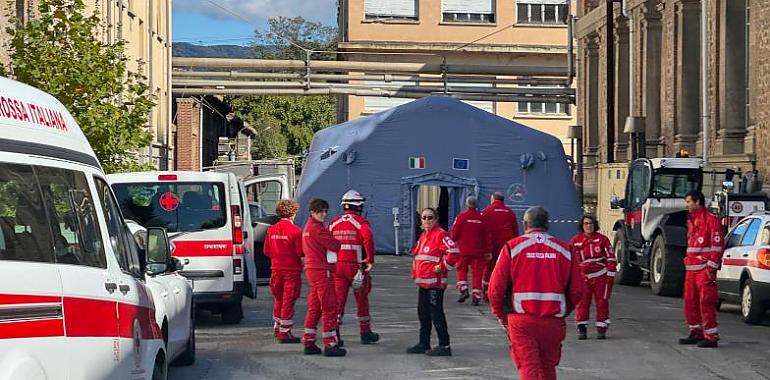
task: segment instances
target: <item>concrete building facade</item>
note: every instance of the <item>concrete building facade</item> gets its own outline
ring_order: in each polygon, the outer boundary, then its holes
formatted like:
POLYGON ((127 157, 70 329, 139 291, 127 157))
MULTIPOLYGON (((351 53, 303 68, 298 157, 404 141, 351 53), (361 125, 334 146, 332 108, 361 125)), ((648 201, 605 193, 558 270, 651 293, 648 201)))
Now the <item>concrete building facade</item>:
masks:
POLYGON ((701 78, 701 0, 630 0, 613 4, 612 40, 615 62, 614 101, 615 127, 609 131, 607 120, 607 1, 588 0, 579 2, 576 32, 578 40, 578 93, 577 110, 578 124, 583 126, 585 177, 585 193, 588 199, 595 198, 597 189, 596 168, 613 154, 615 162, 628 161, 631 157, 629 134, 624 132, 627 115, 635 118, 638 131, 645 144, 642 153, 649 157, 672 157, 683 147, 696 156, 704 156, 704 136, 707 142, 708 166, 716 170, 731 169, 747 172, 756 168, 765 178, 770 172, 770 149, 768 145, 770 122, 768 89, 770 81, 770 30, 770 0, 707 0, 707 53, 708 69, 705 90, 707 105, 705 116, 701 110, 704 90, 701 78), (616 142, 610 146, 606 142, 611 134, 616 142))
MULTIPOLYGON (((338 58, 358 61, 442 63, 442 55, 448 64, 464 64, 497 66, 524 65, 551 67, 566 67, 567 61, 569 2, 562 0, 514 0, 506 1, 484 0, 339 0, 339 27, 342 38, 337 50, 345 52, 338 58)), ((551 134, 563 140, 566 152, 570 151, 570 141, 567 137, 568 127, 576 122, 574 106, 554 103, 523 103, 472 101, 475 106, 551 134)), ((339 118, 343 121, 374 113, 413 100, 407 99, 348 96, 341 100, 339 118)), ((469 83, 464 85, 482 87, 469 83)))
MULTIPOLYGON (((141 75, 155 98, 156 105, 150 113, 147 128, 154 136, 152 145, 139 151, 142 162, 148 162, 161 169, 173 168, 173 150, 171 112, 172 104, 171 91, 171 0, 86 0, 87 12, 98 12, 101 21, 99 36, 104 43, 112 43, 122 40, 126 40, 126 55, 128 59, 128 70, 133 74, 141 75)), ((24 21, 34 18, 38 8, 38 0, 0 0, 0 39, 8 38, 4 28, 10 25, 9 16, 24 21)), ((4 49, 0 49, 0 62, 8 63, 8 55, 4 49)))

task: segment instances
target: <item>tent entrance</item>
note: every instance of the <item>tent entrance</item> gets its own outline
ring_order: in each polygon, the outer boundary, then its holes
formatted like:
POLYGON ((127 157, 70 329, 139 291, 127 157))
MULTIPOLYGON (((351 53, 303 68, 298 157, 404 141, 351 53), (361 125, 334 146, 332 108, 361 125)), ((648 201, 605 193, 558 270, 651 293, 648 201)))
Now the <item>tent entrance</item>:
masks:
MULTIPOLYGON (((458 210, 450 210, 450 205, 449 198, 450 190, 461 189, 444 186, 428 185, 421 185, 417 187, 417 193, 416 204, 414 208, 415 212, 415 217, 418 217, 420 211, 426 208, 432 208, 437 210, 438 222, 441 227, 448 231, 450 224, 449 216, 451 211, 456 214, 458 210)), ((418 238, 421 232, 419 217, 415 224, 415 236, 418 238)))

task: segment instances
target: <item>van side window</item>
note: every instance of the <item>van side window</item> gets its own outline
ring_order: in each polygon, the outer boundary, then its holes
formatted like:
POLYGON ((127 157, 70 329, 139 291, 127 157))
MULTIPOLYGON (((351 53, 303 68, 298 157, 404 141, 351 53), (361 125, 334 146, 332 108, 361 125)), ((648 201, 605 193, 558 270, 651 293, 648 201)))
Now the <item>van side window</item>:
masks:
POLYGON ((142 269, 135 250, 130 249, 128 244, 135 244, 133 238, 127 235, 125 225, 119 209, 108 184, 103 179, 95 177, 96 186, 101 202, 101 206, 105 216, 107 227, 109 240, 121 268, 123 272, 130 274, 137 277, 142 277, 142 269))
POLYGON ((258 215, 252 215, 252 217, 261 218, 275 215, 275 207, 281 198, 282 188, 282 184, 278 181, 265 181, 250 185, 247 189, 247 197, 249 202, 258 206, 258 215))
POLYGON ((55 263, 51 240, 51 232, 47 222, 45 209, 35 173, 32 166, 6 163, 0 163, 0 230, 2 237, 0 244, 0 261, 7 260, 47 263, 55 263))
POLYGON ((86 177, 83 173, 51 167, 38 167, 37 172, 41 190, 47 207, 50 229, 53 241, 55 257, 57 263, 103 268, 107 266, 101 235, 92 195, 89 189, 86 177))

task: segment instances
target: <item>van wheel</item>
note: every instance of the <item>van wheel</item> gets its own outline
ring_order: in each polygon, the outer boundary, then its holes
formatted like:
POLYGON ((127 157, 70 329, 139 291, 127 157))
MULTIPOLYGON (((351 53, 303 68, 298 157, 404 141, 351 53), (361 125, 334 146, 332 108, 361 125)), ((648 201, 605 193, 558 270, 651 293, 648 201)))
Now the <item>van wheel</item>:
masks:
POLYGON ((629 262, 628 251, 626 244, 624 235, 622 231, 617 231, 614 237, 614 241, 613 246, 618 264, 617 270, 614 282, 617 284, 633 286, 638 286, 641 282, 643 273, 639 267, 631 266, 629 262))
POLYGON ((153 368, 152 380, 167 380, 167 370, 165 356, 162 352, 157 355, 153 368))
POLYGON ((762 320, 765 310, 764 306, 754 297, 756 293, 753 288, 751 279, 746 279, 743 284, 741 290, 741 312, 742 318, 745 323, 754 325, 759 324, 762 320))
POLYGON ((239 324, 243 316, 242 304, 240 302, 238 303, 228 304, 223 307, 222 314, 222 319, 224 324, 239 324))
POLYGON ((665 239, 662 235, 658 235, 655 239, 652 246, 650 261, 650 283, 653 293, 657 295, 676 297, 681 296, 684 283, 684 266, 682 256, 678 250, 666 245, 665 239))
POLYGON ((189 366, 195 363, 196 357, 196 348, 195 325, 195 309, 194 304, 191 308, 190 323, 190 328, 188 341, 184 352, 174 361, 173 365, 178 366, 189 366))

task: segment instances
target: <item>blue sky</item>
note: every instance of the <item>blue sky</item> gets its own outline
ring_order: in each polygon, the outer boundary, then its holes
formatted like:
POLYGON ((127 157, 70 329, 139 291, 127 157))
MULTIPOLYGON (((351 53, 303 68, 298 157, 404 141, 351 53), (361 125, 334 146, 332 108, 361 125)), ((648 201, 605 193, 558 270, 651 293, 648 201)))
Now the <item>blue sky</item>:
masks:
POLYGON ((248 45, 256 27, 265 29, 269 18, 279 16, 300 16, 313 21, 319 21, 329 25, 336 24, 336 0, 173 0, 173 42, 188 42, 207 45, 226 44, 248 45))

